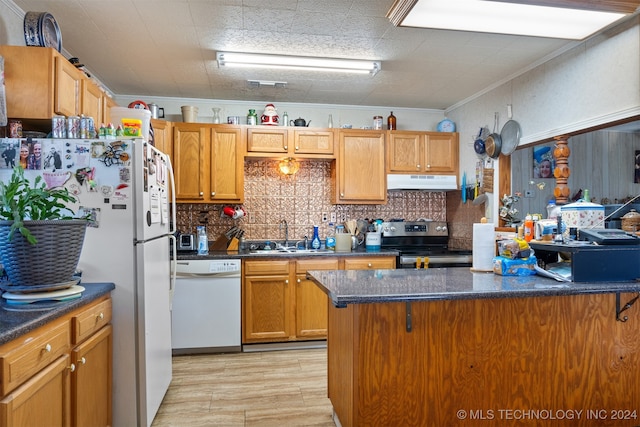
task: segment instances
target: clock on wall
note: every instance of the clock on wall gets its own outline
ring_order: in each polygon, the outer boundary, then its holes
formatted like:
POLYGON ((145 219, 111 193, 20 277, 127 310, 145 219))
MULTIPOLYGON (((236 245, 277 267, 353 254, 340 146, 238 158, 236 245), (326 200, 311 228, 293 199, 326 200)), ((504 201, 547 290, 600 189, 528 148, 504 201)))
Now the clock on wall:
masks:
POLYGON ((437 131, 440 132, 455 132, 456 128, 456 126, 454 122, 448 119, 443 119, 445 120, 440 121, 437 126, 437 131))
POLYGON ((62 41, 60 29, 56 20, 49 12, 26 12, 24 19, 24 30, 25 42, 27 46, 51 47, 60 52, 62 48, 62 41))

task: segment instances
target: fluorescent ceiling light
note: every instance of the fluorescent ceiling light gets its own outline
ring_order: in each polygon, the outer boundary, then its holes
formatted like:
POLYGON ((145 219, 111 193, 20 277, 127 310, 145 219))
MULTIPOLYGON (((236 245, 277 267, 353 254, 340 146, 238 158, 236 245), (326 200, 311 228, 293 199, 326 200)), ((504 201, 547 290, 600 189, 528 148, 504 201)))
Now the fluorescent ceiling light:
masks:
POLYGON ((397 2, 387 15, 397 26, 401 19, 401 26, 480 32, 581 40, 610 24, 625 16, 623 13, 618 13, 512 3, 500 1, 474 0, 419 0, 413 6, 401 1, 397 2))
POLYGON ((249 86, 252 87, 265 87, 284 88, 286 87, 288 83, 286 82, 276 81, 254 80, 247 80, 249 86))
POLYGON ((323 58, 258 54, 249 53, 217 52, 216 56, 219 66, 253 68, 262 68, 317 71, 342 72, 375 75, 381 68, 381 62, 375 61, 323 58))

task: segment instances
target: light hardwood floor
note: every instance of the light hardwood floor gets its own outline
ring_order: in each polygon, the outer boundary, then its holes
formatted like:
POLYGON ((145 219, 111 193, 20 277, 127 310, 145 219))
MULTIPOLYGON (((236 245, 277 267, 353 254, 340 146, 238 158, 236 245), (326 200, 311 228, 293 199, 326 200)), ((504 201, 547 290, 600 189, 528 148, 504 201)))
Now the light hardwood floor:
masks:
POLYGON ((331 404, 327 396, 327 349, 323 348, 226 354, 173 356, 173 379, 161 406, 151 427, 258 426, 334 426, 331 404))

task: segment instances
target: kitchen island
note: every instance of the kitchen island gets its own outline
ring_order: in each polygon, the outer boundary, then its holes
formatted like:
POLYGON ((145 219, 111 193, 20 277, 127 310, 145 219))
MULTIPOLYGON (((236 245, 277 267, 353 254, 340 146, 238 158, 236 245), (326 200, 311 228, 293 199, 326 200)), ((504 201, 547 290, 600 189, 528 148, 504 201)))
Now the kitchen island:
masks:
POLYGON ((418 270, 330 271, 310 271, 308 275, 329 297, 328 358, 328 393, 333 406, 336 424, 344 426, 589 426, 640 426, 640 391, 637 387, 640 363, 640 303, 634 305, 640 286, 637 282, 607 283, 563 283, 538 276, 507 277, 486 273, 474 273, 465 268, 418 270))

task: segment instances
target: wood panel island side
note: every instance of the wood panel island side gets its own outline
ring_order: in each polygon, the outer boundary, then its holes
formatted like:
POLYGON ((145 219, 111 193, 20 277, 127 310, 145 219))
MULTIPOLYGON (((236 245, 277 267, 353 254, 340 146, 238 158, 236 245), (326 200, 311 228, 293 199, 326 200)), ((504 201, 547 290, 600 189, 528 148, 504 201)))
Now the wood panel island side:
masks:
POLYGON ((640 283, 562 283, 539 276, 512 277, 470 272, 466 267, 449 269, 352 271, 309 271, 308 276, 329 296, 328 353, 328 393, 334 409, 334 421, 340 426, 431 426, 435 427, 532 426, 640 426, 640 303, 632 305, 640 291, 640 283))

